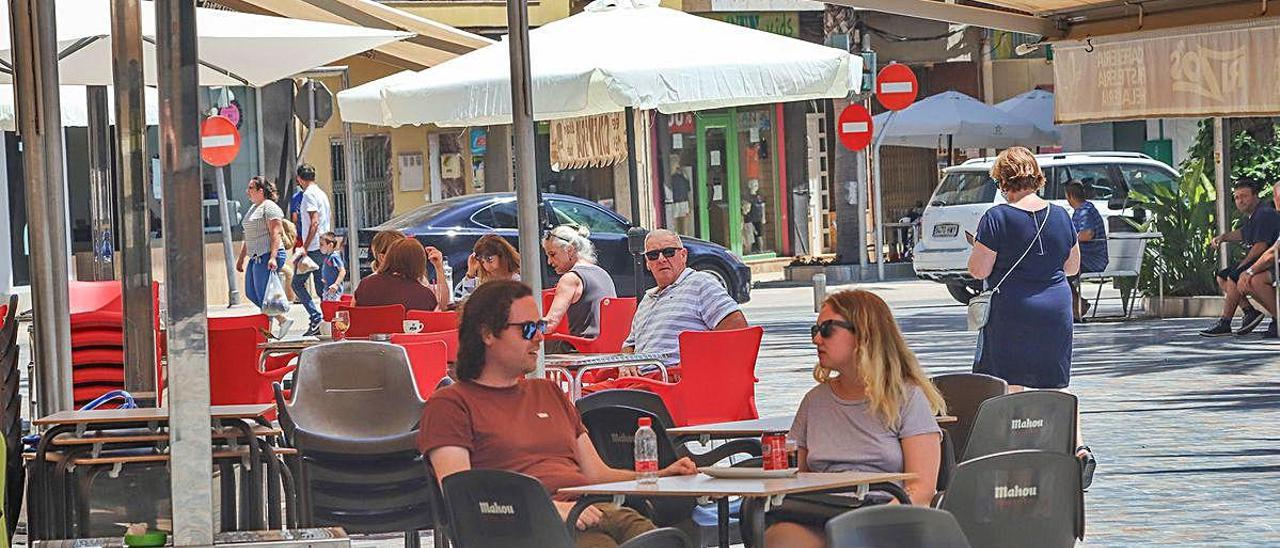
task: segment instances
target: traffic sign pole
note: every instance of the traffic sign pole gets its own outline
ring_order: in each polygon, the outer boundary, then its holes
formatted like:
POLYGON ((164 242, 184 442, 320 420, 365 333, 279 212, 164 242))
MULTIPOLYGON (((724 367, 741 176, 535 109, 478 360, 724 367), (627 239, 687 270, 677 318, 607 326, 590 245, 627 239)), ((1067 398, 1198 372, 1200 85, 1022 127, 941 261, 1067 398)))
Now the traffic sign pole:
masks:
POLYGON ((883 246, 884 240, 884 214, 881 172, 881 147, 884 137, 896 114, 896 111, 889 111, 881 131, 876 136, 872 145, 873 163, 875 222, 875 243, 874 248, 876 255, 878 281, 884 281, 885 274, 883 246))
POLYGON ((215 167, 215 183, 228 288, 228 307, 240 304, 240 293, 231 238, 232 227, 229 212, 226 186, 224 178, 224 167, 233 161, 240 147, 240 135, 233 122, 223 116, 209 116, 201 125, 201 156, 204 161, 215 167))
POLYGON ((241 296, 235 267, 235 260, 231 235, 231 226, 229 213, 226 187, 224 179, 224 167, 215 167, 215 177, 216 195, 220 217, 221 235, 228 286, 228 307, 239 305, 241 296))

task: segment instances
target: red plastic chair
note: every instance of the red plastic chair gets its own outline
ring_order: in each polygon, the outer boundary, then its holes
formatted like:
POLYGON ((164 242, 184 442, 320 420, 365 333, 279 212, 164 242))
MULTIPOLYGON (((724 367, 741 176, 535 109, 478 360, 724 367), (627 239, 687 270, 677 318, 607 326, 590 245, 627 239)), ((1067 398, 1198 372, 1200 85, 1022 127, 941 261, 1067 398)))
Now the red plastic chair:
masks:
POLYGON ((457 312, 453 311, 432 311, 408 310, 405 316, 405 320, 417 320, 422 322, 424 326, 422 332, 427 333, 449 331, 458 329, 459 321, 459 316, 457 312))
POLYGON ((344 294, 340 296, 338 301, 321 301, 321 310, 324 321, 332 321, 334 314, 342 308, 351 308, 354 302, 354 296, 349 294, 344 294))
POLYGON ((393 305, 344 307, 339 310, 350 310, 350 325, 346 333, 346 337, 367 337, 375 333, 386 334, 403 333, 403 321, 405 317, 405 306, 398 304, 393 305))
MULTIPOLYGON (((542 293, 543 303, 542 311, 544 316, 548 313, 554 300, 556 288, 544 289, 542 293)), ((557 325, 554 331, 547 335, 569 335, 567 318, 563 318, 557 325)))
MULTIPOLYGON (((637 307, 636 298, 616 298, 605 298, 600 301, 599 316, 600 332, 596 337, 591 339, 565 334, 559 332, 548 335, 545 340, 555 340, 567 342, 580 353, 618 353, 630 332, 633 317, 637 307)), ((567 319, 561 321, 560 326, 567 327, 567 319)))
POLYGON ((737 330, 717 331, 687 331, 680 334, 679 343, 681 358, 681 380, 675 383, 666 383, 642 377, 628 377, 617 380, 617 388, 631 388, 649 390, 661 396, 678 426, 756 419, 758 415, 755 403, 754 385, 758 381, 753 374, 764 329, 757 326, 737 330))
POLYGON ((449 363, 456 363, 459 346, 458 330, 454 329, 452 330, 428 333, 425 332, 417 334, 393 334, 391 340, 393 343, 401 336, 408 336, 412 335, 415 341, 438 341, 444 343, 446 347, 446 361, 449 363))
POLYGON ((402 334, 391 335, 391 342, 404 348, 408 356, 419 395, 424 400, 434 392, 436 386, 447 373, 447 347, 445 341, 429 339, 428 334, 402 334))
POLYGON ((76 330, 73 334, 73 350, 101 347, 107 347, 122 348, 124 341, 123 328, 97 327, 88 327, 76 330))

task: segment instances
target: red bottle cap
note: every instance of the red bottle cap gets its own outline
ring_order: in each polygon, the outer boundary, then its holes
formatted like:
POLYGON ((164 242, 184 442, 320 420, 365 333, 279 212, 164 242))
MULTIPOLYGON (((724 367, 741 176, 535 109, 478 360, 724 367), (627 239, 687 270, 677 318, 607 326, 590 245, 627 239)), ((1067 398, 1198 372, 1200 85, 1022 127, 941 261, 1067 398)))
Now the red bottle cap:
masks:
POLYGON ((638 419, 638 427, 652 427, 652 419, 649 417, 642 417, 638 419))

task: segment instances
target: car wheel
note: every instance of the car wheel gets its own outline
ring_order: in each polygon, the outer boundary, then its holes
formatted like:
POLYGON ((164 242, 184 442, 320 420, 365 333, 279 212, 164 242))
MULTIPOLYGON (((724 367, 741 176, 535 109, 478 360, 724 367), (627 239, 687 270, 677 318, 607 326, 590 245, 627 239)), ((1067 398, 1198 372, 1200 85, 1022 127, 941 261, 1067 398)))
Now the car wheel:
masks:
POLYGON ((968 304, 971 299, 978 294, 978 290, 967 284, 959 283, 948 283, 946 286, 951 296, 957 301, 962 304, 968 304))
POLYGON ((710 273, 732 296, 733 294, 730 288, 729 277, 722 269, 712 264, 706 263, 692 265, 695 270, 710 273))

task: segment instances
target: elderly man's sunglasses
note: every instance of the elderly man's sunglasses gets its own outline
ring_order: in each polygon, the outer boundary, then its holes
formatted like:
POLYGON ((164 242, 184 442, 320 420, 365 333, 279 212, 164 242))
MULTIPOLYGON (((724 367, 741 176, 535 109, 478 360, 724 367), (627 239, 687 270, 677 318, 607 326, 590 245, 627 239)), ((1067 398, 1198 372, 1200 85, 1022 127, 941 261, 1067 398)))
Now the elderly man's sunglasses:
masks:
POLYGON ((547 322, 544 320, 539 320, 535 321, 530 321, 514 323, 508 323, 507 326, 519 326, 521 329, 521 337, 526 340, 531 340, 535 337, 537 333, 541 333, 545 334, 547 331, 547 322))
POLYGON ((647 260, 652 261, 657 261, 660 255, 667 258, 672 258, 680 248, 672 247, 667 247, 660 249, 650 251, 643 253, 647 260))
POLYGON ((855 325, 849 322, 838 320, 829 320, 810 326, 811 338, 820 335, 824 338, 829 338, 834 334, 836 327, 847 329, 852 332, 855 331, 855 325))

